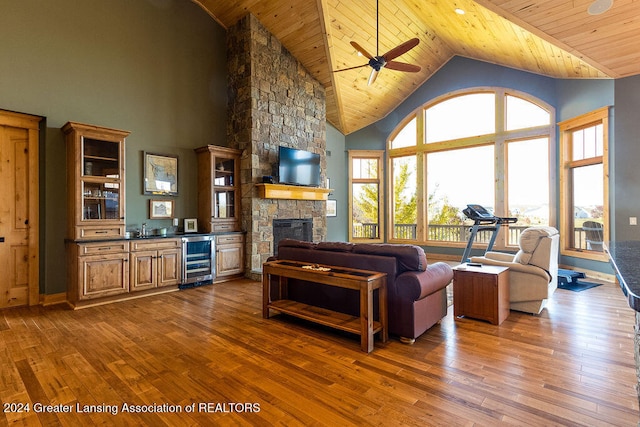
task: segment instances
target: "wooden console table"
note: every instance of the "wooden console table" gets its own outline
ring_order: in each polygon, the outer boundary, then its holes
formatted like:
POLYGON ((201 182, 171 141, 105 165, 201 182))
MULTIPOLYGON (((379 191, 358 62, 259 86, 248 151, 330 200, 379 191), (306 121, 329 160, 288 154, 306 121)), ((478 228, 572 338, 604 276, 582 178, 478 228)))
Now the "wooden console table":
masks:
POLYGON ((265 263, 263 267, 263 317, 268 318, 270 309, 348 332, 361 335, 361 349, 368 353, 374 349, 374 335, 380 331, 381 342, 387 342, 388 335, 386 274, 384 273, 348 268, 327 266, 295 261, 279 260, 265 263), (287 278, 297 279, 332 286, 356 290, 360 292, 360 317, 353 316, 287 299, 287 278), (271 301, 270 284, 272 276, 278 276, 278 300, 271 301), (377 288, 379 295, 379 321, 374 321, 373 304, 373 294, 377 288))

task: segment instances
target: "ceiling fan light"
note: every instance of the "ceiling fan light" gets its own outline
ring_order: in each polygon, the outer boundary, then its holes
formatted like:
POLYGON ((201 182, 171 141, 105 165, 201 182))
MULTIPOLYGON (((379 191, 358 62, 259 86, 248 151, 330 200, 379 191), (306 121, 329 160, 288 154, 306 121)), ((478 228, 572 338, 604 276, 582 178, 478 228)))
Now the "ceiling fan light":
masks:
POLYGON ((599 15, 607 11, 611 8, 613 4, 613 0, 596 0, 589 6, 587 11, 589 15, 599 15))

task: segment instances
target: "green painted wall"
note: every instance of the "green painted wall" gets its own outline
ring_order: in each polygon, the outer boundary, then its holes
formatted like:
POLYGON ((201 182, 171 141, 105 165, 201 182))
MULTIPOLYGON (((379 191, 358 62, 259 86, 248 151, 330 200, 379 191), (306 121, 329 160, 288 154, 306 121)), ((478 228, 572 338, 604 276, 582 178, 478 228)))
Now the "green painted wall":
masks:
POLYGON ((46 127, 44 133, 41 190, 44 207, 41 220, 43 253, 41 280, 41 293, 52 294, 66 291, 64 244, 66 219, 66 204, 64 140, 60 128, 69 120, 130 131, 126 148, 126 223, 132 227, 146 221, 150 228, 169 226, 170 220, 148 220, 148 196, 142 195, 142 151, 177 155, 179 159, 179 194, 176 199, 176 216, 183 218, 196 216, 196 173, 194 148, 207 144, 226 145, 226 61, 224 29, 198 6, 187 0, 22 0, 1 2, 0 22, 0 109, 17 111, 46 117, 46 127))
POLYGON ((330 181, 330 186, 333 190, 328 197, 331 200, 336 200, 337 208, 337 216, 327 218, 327 241, 348 241, 348 167, 348 161, 347 154, 345 150, 345 136, 340 133, 336 128, 327 123, 327 139, 326 143, 327 157, 327 168, 326 175, 330 181))

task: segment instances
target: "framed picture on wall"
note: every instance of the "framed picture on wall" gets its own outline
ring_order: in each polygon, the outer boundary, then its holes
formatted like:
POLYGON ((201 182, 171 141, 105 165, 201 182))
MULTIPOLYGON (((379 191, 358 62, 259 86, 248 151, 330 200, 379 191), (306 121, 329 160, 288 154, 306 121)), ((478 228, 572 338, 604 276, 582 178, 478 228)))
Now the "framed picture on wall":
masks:
POLYGON ((335 200, 327 200, 326 205, 326 216, 329 217, 336 217, 337 215, 337 201, 335 200))
POLYGON ((185 219, 184 222, 184 232, 187 233, 193 233, 197 232, 197 219, 185 219))
POLYGON ((149 219, 167 219, 173 217, 174 207, 174 200, 155 200, 151 199, 150 202, 150 208, 149 219))
POLYGON ((144 171, 143 184, 144 194, 162 195, 177 196, 178 192, 178 157, 174 156, 143 152, 144 171))

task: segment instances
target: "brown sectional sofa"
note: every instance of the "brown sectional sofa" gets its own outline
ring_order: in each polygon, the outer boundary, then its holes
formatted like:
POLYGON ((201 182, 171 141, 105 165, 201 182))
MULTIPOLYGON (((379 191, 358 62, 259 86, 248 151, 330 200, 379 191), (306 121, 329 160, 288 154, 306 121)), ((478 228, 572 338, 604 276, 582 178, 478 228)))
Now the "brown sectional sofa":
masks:
MULTIPOLYGON (((441 262, 428 265, 425 251, 419 246, 403 244, 356 244, 341 242, 321 242, 315 243, 283 238, 278 245, 277 257, 271 259, 284 259, 383 272, 387 274, 388 309, 389 333, 400 337, 403 342, 412 342, 447 314, 447 299, 445 287, 452 281, 453 271, 448 264, 441 262)), ((359 311, 359 301, 357 292, 351 290, 298 281, 289 279, 288 299, 358 316, 359 311)), ((374 302, 376 306, 374 312, 377 312, 377 297, 374 302)), ((272 293, 277 288, 272 285, 272 293)), ((274 292, 270 297, 277 298, 274 292)))

